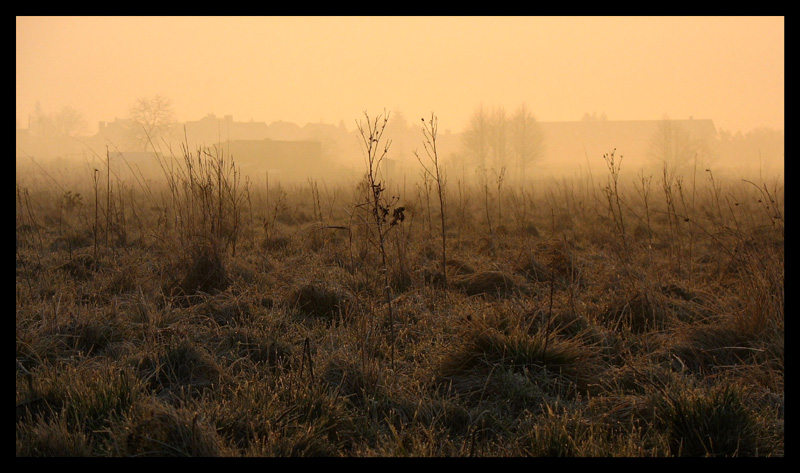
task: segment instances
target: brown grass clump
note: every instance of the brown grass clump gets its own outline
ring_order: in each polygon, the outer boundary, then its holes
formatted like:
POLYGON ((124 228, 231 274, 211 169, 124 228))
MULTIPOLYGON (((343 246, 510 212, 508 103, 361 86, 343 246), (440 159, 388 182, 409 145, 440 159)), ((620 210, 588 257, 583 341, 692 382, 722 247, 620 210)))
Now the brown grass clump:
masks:
POLYGON ((661 302, 654 294, 646 292, 640 292, 628 298, 619 299, 611 303, 610 307, 601 315, 601 319, 605 325, 613 330, 629 330, 634 333, 642 333, 653 330, 663 329, 667 321, 667 314, 661 302))
POLYGON ((667 392, 662 395, 656 395, 653 401, 656 407, 657 425, 667 431, 671 455, 693 457, 716 456, 752 456, 757 454, 759 447, 757 440, 760 436, 759 427, 752 413, 746 406, 746 389, 735 385, 725 385, 702 391, 696 390, 684 390, 667 392))
POLYGON ((580 340, 549 336, 542 332, 530 335, 517 325, 502 328, 503 322, 486 324, 479 322, 460 337, 461 343, 442 356, 437 364, 436 371, 440 384, 470 399, 481 401, 489 399, 507 404, 510 409, 521 409, 548 396, 571 396, 586 389, 594 378, 597 365, 594 350, 580 340))
POLYGON ((582 284, 582 265, 577 255, 581 248, 573 241, 550 240, 537 246, 543 252, 541 260, 547 262, 546 267, 549 271, 550 278, 563 285, 569 285, 575 283, 582 284))
POLYGON ((85 280, 91 278, 98 268, 98 266, 94 258, 88 254, 80 254, 71 259, 57 268, 62 271, 63 271, 78 280, 85 280))
POLYGON ((576 345, 569 343, 558 344, 554 343, 545 349, 544 338, 536 336, 527 336, 518 333, 508 334, 492 329, 471 333, 460 349, 444 359, 439 371, 443 377, 450 377, 479 366, 490 366, 495 363, 503 364, 513 369, 520 370, 524 368, 549 367, 559 370, 576 367, 578 362, 583 360, 588 353, 576 345))
POLYGON ((457 259, 451 258, 447 260, 447 265, 448 271, 452 272, 456 275, 467 275, 472 274, 476 272, 475 268, 467 262, 457 259))
POLYGON ((559 310, 549 315, 542 309, 527 312, 524 316, 524 320, 530 320, 527 332, 533 335, 538 332, 545 333, 551 333, 561 338, 579 340, 595 347, 598 353, 613 352, 618 344, 618 335, 614 332, 589 320, 585 317, 570 310, 559 310))
MULTIPOLYGON (((132 408, 140 398, 141 383, 127 369, 107 366, 97 366, 91 363, 63 367, 48 366, 34 370, 29 377, 26 389, 22 389, 18 380, 17 393, 17 423, 42 420, 28 432, 42 443, 36 449, 51 450, 53 454, 66 447, 81 449, 92 446, 84 444, 79 432, 88 433, 97 431, 119 422, 130 414, 132 408), (54 433, 59 431, 71 433, 62 440, 56 439, 54 433)), ((83 453, 72 453, 60 452, 64 455, 82 455, 83 453)))
POLYGON ((187 253, 170 269, 173 274, 165 288, 165 293, 183 305, 193 304, 202 301, 201 294, 216 294, 226 289, 231 282, 227 274, 221 250, 211 243, 199 243, 190 247, 187 253))
POLYGON ((755 364, 765 361, 763 351, 756 346, 755 340, 750 334, 742 332, 723 320, 715 323, 687 326, 675 334, 675 340, 669 350, 672 357, 676 357, 690 370, 704 374, 708 374, 737 365, 755 364))
POLYGON ((645 395, 639 394, 619 394, 612 396, 593 397, 589 402, 589 409, 595 413, 594 419, 608 428, 627 432, 652 424, 655 418, 655 408, 645 395))
POLYGON ((63 346, 67 351, 84 355, 92 355, 103 350, 111 344, 125 340, 124 328, 120 322, 113 317, 91 316, 79 320, 73 319, 56 327, 53 334, 61 340, 63 346))
MULTIPOLYGON (((443 287, 446 280, 458 279, 460 278, 465 279, 476 272, 475 268, 467 262, 457 259, 447 259, 447 279, 441 269, 441 263, 434 266, 427 265, 418 270, 418 273, 424 283, 439 287, 443 287)), ((423 247, 422 251, 426 251, 427 247, 423 247)))
POLYGON ((90 438, 86 433, 72 429, 67 423, 65 415, 60 415, 53 419, 47 419, 40 417, 32 424, 18 426, 17 432, 16 451, 16 457, 93 457, 90 438))
POLYGON ((331 321, 346 315, 349 306, 351 302, 351 296, 343 290, 329 287, 323 284, 313 282, 304 284, 292 290, 288 297, 289 304, 303 314, 310 317, 315 317, 331 321))
POLYGON ((376 369, 372 365, 363 366, 338 356, 330 362, 321 375, 322 380, 334 391, 345 397, 354 405, 362 407, 369 402, 386 396, 386 388, 376 369))
POLYGON ((218 325, 239 325, 248 323, 253 318, 252 309, 250 304, 236 300, 232 301, 218 302, 212 300, 204 303, 202 307, 202 312, 215 321, 218 325))
POLYGON ((591 422, 581 409, 559 403, 546 403, 539 415, 527 415, 521 422, 516 436, 512 441, 515 447, 521 451, 521 455, 531 457, 588 457, 607 456, 612 451, 622 456, 632 455, 627 453, 630 449, 625 446, 615 445, 614 439, 609 437, 607 431, 600 424, 591 422))
POLYGON ((263 364, 272 368, 287 367, 291 364, 293 351, 290 345, 273 334, 267 334, 268 330, 260 327, 250 327, 228 326, 221 331, 219 343, 221 349, 231 358, 239 360, 245 358, 257 364, 263 364))
POLYGON ((536 259, 532 257, 523 260, 518 266, 517 271, 533 282, 547 282, 551 280, 552 275, 550 271, 541 263, 536 259))
POLYGON ((183 408, 175 408, 158 403, 153 403, 145 414, 133 420, 128 428, 124 443, 125 454, 131 456, 180 457, 204 457, 221 456, 226 453, 221 441, 213 426, 196 414, 192 414, 183 408))
POLYGON ((518 292, 520 288, 512 276, 502 271, 482 271, 457 277, 453 279, 453 286, 470 296, 485 296, 491 298, 510 296, 518 292))
POLYGON ((93 241, 93 236, 91 230, 82 230, 72 229, 55 238, 50 246, 50 251, 69 250, 74 250, 91 247, 93 241))
POLYGON ((261 248, 266 251, 281 251, 286 249, 290 246, 291 242, 291 238, 285 235, 279 234, 273 235, 268 235, 264 237, 261 244, 261 248))
POLYGON ((143 378, 149 381, 153 389, 180 390, 187 387, 190 393, 199 393, 207 389, 212 389, 228 378, 228 376, 209 352, 188 339, 181 339, 180 341, 171 343, 167 346, 155 357, 145 356, 139 364, 139 370, 143 378))

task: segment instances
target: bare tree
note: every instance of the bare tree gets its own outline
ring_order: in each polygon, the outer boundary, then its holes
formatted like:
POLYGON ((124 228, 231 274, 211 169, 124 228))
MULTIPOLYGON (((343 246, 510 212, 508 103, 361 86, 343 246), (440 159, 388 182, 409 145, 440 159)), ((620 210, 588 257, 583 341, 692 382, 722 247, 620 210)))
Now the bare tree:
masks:
POLYGON ((516 110, 511 120, 511 147, 516 159, 520 175, 519 176, 523 183, 526 181, 526 171, 528 166, 533 162, 541 158, 544 154, 543 135, 540 126, 524 102, 516 110))
POLYGON ((663 120, 658 123, 650 139, 648 157, 654 169, 659 169, 666 172, 668 176, 677 178, 683 175, 692 175, 694 181, 697 172, 710 167, 714 164, 719 154, 719 143, 708 134, 709 130, 696 128, 697 121, 682 121, 670 120, 666 115, 663 120))
POLYGON ((36 101, 34 112, 30 117, 29 124, 30 130, 32 134, 38 137, 51 137, 55 135, 55 130, 53 124, 53 117, 45 112, 39 101, 36 101))
POLYGON ((490 128, 491 132, 490 149, 491 147, 492 160, 497 169, 503 169, 507 168, 508 149, 508 121, 504 107, 495 107, 492 111, 490 128))
POLYGON ((480 172, 485 172, 490 150, 490 116, 482 104, 474 112, 463 135, 463 144, 466 150, 467 155, 473 160, 478 167, 480 172))
POLYGON ((85 133, 87 129, 87 122, 82 112, 70 106, 65 106, 53 117, 53 125, 57 134, 64 136, 76 136, 85 133))
POLYGON ((659 123, 656 130, 651 138, 649 150, 651 159, 656 166, 661 167, 671 176, 678 172, 685 169, 695 158, 696 150, 692 143, 691 137, 688 132, 672 120, 665 116, 663 120, 659 123))
POLYGON ((174 127, 175 121, 171 100, 159 94, 151 98, 140 97, 130 109, 129 114, 130 126, 129 130, 131 143, 136 149, 145 150, 160 139, 167 138, 174 127))
POLYGON ((87 128, 87 123, 82 112, 70 106, 64 106, 58 113, 54 114, 46 113, 39 102, 37 101, 34 113, 32 114, 30 126, 33 133, 40 137, 51 138, 59 136, 76 136, 86 132, 87 128))

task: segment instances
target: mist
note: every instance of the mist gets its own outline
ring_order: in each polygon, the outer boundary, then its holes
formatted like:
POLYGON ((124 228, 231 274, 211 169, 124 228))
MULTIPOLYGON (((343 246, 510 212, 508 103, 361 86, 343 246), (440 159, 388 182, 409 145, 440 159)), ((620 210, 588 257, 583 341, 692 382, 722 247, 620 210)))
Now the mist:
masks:
POLYGON ((603 172, 605 153, 623 155, 628 173, 660 172, 667 148, 681 148, 681 165, 781 172, 783 159, 784 84, 784 17, 88 17, 16 17, 16 154, 18 167, 47 166, 50 161, 94 170, 113 153, 124 163, 119 172, 141 169, 153 177, 163 174, 162 164, 146 162, 146 153, 182 161, 186 155, 213 149, 233 160, 256 181, 271 176, 287 181, 355 179, 363 172, 364 156, 357 126, 367 118, 390 114, 386 137, 391 141, 385 167, 390 179, 417 179, 420 169, 417 154, 424 154, 421 119, 437 117, 439 153, 450 174, 465 180, 503 172, 508 178, 524 180, 603 172), (512 118, 523 107, 536 124, 532 155, 520 156, 512 118), (492 149, 478 150, 468 144, 478 134, 492 140, 492 149), (665 123, 669 123, 673 136, 664 142, 665 123))

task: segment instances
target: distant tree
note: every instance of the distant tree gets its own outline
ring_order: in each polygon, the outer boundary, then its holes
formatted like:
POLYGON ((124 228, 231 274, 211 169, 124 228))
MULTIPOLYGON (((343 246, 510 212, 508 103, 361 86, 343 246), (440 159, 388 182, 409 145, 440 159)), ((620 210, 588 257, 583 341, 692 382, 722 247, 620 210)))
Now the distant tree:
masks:
POLYGON ((137 99, 129 111, 129 138, 133 147, 138 150, 146 150, 152 144, 158 143, 160 139, 168 138, 175 125, 175 120, 171 100, 160 95, 150 98, 142 97, 137 99))
POLYGON ((773 171, 782 168, 785 155, 785 142, 783 130, 767 128, 757 128, 743 134, 741 130, 734 132, 724 129, 719 129, 718 156, 724 156, 724 161, 721 165, 746 169, 759 172, 759 176, 764 172, 773 171))
POLYGON ((410 148, 408 144, 417 142, 418 140, 416 127, 412 127, 408 122, 403 112, 399 110, 395 110, 391 112, 393 118, 387 124, 385 133, 387 138, 392 141, 392 150, 387 157, 385 164, 388 166, 391 159, 400 166, 404 166, 409 156, 409 152, 410 148))
POLYGON ((393 110, 392 113, 392 120, 387 123, 387 127, 386 129, 389 137, 393 140, 392 135, 403 135, 409 132, 410 126, 403 112, 399 110, 393 110))
POLYGON ((472 160, 481 172, 486 171, 486 167, 490 152, 491 128, 490 116, 482 104, 474 112, 463 134, 463 144, 467 157, 472 160))
POLYGON ((502 107, 496 107, 492 109, 490 121, 490 146, 492 161, 497 169, 501 170, 507 167, 509 144, 508 121, 505 109, 502 107))
POLYGON ((82 112, 70 106, 64 106, 58 113, 54 114, 46 113, 40 103, 37 101, 34 112, 31 117, 30 127, 33 134, 45 138, 52 138, 60 136, 77 136, 87 131, 87 123, 82 112))
POLYGON ((668 173, 673 174, 686 170, 688 166, 697 156, 697 151, 688 132, 674 121, 665 116, 659 123, 656 130, 650 139, 649 150, 650 158, 654 165, 665 168, 668 173))
POLYGON ((598 116, 596 112, 592 112, 590 115, 588 112, 583 114, 582 121, 607 121, 607 117, 605 112, 603 112, 598 116))
POLYGON ((764 127, 760 127, 747 132, 744 136, 743 142, 741 147, 747 152, 749 159, 753 160, 776 161, 782 161, 785 156, 785 139, 783 131, 764 127))
POLYGON ((75 136, 83 134, 87 131, 87 122, 82 112, 70 106, 64 106, 53 118, 53 125, 57 134, 64 136, 75 136))
POLYGON ((520 179, 524 182, 526 179, 526 170, 531 163, 541 158, 544 154, 543 134, 540 126, 524 102, 516 110, 511 119, 511 146, 520 174, 520 179))
POLYGON ((55 133, 52 122, 52 117, 45 112, 39 101, 37 101, 35 105, 34 111, 31 115, 29 121, 29 128, 32 135, 40 137, 44 137, 53 136, 55 133))

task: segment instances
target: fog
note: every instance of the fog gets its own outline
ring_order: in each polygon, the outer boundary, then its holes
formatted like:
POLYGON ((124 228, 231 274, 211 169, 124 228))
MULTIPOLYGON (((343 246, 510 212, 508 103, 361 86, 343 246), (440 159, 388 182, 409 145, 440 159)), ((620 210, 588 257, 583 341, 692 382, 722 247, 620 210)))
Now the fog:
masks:
POLYGON ((364 157, 359 126, 378 117, 390 116, 384 138, 391 143, 383 169, 389 178, 416 178, 420 172, 418 156, 425 159, 423 120, 436 119, 438 152, 450 175, 464 178, 503 172, 514 180, 603 171, 605 153, 621 154, 631 175, 647 168, 656 173, 665 160, 673 165, 782 172, 784 116, 784 17, 654 17, 16 17, 16 155, 18 168, 46 169, 54 163, 90 170, 116 156, 120 176, 159 162, 147 172, 163 173, 163 163, 204 152, 233 158, 245 173, 281 180, 338 179, 363 173, 364 157), (520 116, 535 122, 527 145, 520 144, 520 116))

